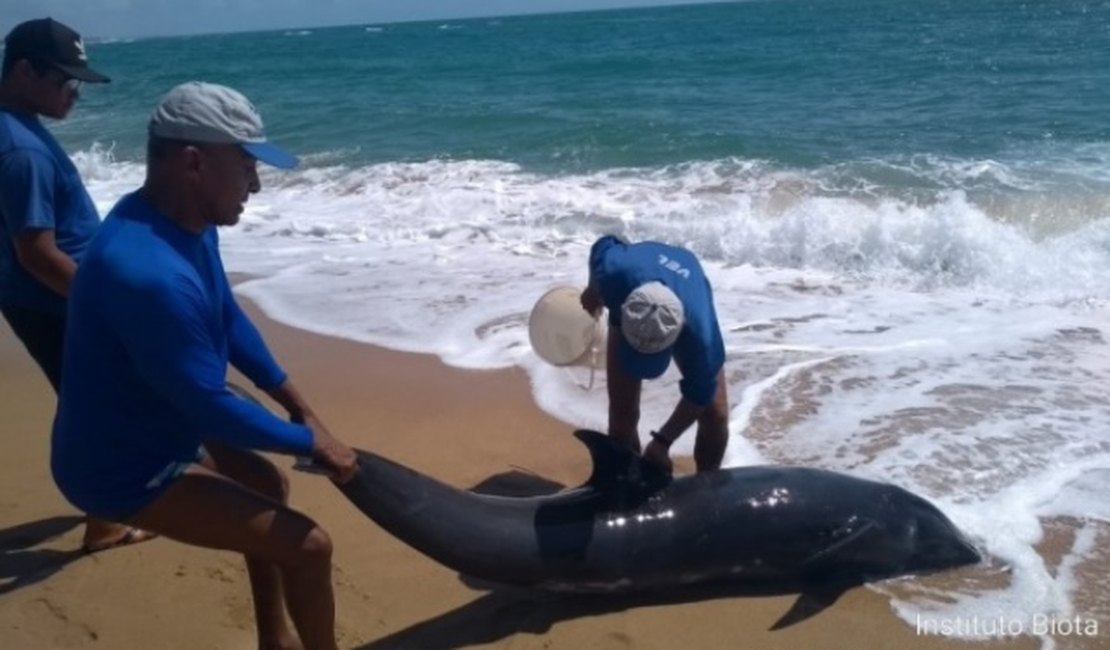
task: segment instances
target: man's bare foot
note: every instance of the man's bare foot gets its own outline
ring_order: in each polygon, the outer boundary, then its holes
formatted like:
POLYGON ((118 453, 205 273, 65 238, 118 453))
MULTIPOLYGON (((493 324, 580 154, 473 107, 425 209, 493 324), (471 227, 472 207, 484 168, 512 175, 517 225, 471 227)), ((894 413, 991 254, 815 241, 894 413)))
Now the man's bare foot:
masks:
POLYGON ((87 519, 85 535, 82 549, 87 553, 94 553, 118 547, 139 543, 155 538, 156 534, 122 524, 91 518, 87 519))

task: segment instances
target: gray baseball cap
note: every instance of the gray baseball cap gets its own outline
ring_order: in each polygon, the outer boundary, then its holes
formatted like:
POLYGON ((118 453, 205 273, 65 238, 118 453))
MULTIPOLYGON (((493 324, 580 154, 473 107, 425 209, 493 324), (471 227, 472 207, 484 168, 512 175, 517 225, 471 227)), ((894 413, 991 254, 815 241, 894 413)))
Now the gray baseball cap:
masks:
POLYGON ((677 295, 663 283, 655 281, 643 284, 632 291, 621 306, 620 328, 626 344, 622 347, 620 356, 624 369, 635 376, 649 379, 661 375, 670 363, 671 349, 680 335, 685 322, 683 305, 677 295))
POLYGON ((176 86, 164 96, 152 114, 148 126, 149 135, 161 138, 191 142, 218 144, 239 144, 245 151, 258 160, 280 169, 291 169, 299 163, 296 157, 266 140, 261 117, 249 100, 236 90, 222 85, 193 81, 176 86))

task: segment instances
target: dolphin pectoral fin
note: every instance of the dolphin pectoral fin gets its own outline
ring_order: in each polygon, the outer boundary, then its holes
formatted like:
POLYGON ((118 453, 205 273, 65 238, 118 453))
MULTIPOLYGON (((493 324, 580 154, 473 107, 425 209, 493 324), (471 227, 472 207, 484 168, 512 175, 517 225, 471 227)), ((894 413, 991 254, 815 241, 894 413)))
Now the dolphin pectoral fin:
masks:
POLYGON ((853 554, 857 546, 879 530, 878 526, 874 520, 859 520, 842 528, 835 535, 835 541, 811 555, 801 564, 803 573, 811 574, 819 571, 826 566, 842 564, 846 555, 853 554))
POLYGON ((791 608, 770 629, 779 630, 807 619, 819 613, 836 602, 845 591, 861 583, 860 579, 853 579, 851 572, 842 574, 844 567, 854 565, 860 550, 871 548, 869 542, 881 530, 876 521, 868 519, 857 519, 835 531, 833 542, 811 555, 801 564, 800 573, 820 582, 808 582, 791 608))
POLYGON ((854 585, 829 584, 824 586, 809 588, 802 592, 788 611, 770 627, 770 631, 777 631, 803 621, 819 613, 834 604, 846 590, 854 585))

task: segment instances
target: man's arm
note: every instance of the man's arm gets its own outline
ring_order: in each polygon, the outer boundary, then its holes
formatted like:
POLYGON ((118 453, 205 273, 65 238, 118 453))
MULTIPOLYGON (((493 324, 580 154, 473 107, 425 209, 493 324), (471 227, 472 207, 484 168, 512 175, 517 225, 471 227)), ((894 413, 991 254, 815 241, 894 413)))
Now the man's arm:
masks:
MULTIPOLYGON (((591 247, 588 263, 589 277, 587 286, 580 296, 580 302, 583 308, 594 317, 598 317, 605 306, 605 295, 602 290, 601 279, 604 271, 606 256, 614 247, 627 245, 626 241, 615 235, 603 235, 591 247)), ((610 316, 611 325, 616 317, 612 310, 610 316)), ((610 309, 615 310, 615 305, 609 305, 610 309)))
POLYGON ((669 456, 669 450, 671 446, 700 416, 707 406, 693 403, 683 397, 679 401, 671 415, 662 427, 657 431, 651 434, 651 439, 643 451, 644 458, 660 466, 668 473, 673 473, 673 464, 669 456))
POLYGON ((680 437, 691 425, 695 423, 707 406, 691 402, 687 398, 682 397, 665 423, 653 436, 653 441, 666 442, 668 446, 680 437))
POLYGON ((671 415, 661 428, 652 435, 652 439, 644 451, 645 458, 657 463, 670 471, 669 447, 715 403, 720 385, 724 382, 722 370, 724 361, 723 346, 718 328, 714 320, 712 327, 689 333, 676 344, 675 361, 683 375, 679 385, 682 396, 671 415))
POLYGON ((15 236, 13 242, 18 261, 23 268, 38 281, 59 295, 67 297, 77 266, 72 258, 57 247, 54 229, 28 229, 15 236))
MULTIPOLYGON (((277 389, 287 381, 287 375, 274 358, 260 333, 235 300, 229 287, 225 287, 226 302, 224 306, 229 350, 229 359, 232 365, 246 376, 259 388, 269 393, 277 389)), ((292 418, 296 413, 295 408, 305 407, 303 400, 290 395, 285 397, 286 403, 274 396, 289 413, 292 418)))
POLYGON ((268 395, 281 405, 288 413, 292 421, 302 423, 307 419, 316 417, 314 413, 290 379, 286 379, 283 383, 266 391, 268 395))
POLYGON ((67 296, 76 268, 74 260, 58 248, 55 235, 54 198, 56 175, 53 163, 37 151, 18 150, 5 155, 0 162, 0 183, 4 189, 0 193, 0 207, 20 265, 37 280, 61 296, 67 296))
POLYGON ((284 421, 265 409, 241 399, 226 388, 227 363, 212 339, 209 307, 203 291, 191 278, 178 277, 153 279, 140 277, 116 284, 100 298, 102 311, 128 352, 129 361, 146 382, 181 413, 195 430, 203 431, 211 437, 234 446, 296 454, 309 454, 313 448, 313 433, 305 426, 284 421))
POLYGON ((341 483, 350 479, 357 470, 357 458, 351 449, 333 437, 329 430, 316 415, 291 380, 286 379, 282 384, 266 392, 289 413, 291 421, 307 426, 313 433, 312 459, 316 464, 324 467, 341 483))
MULTIPOLYGON (((317 464, 323 467, 340 483, 350 479, 357 470, 357 458, 353 450, 335 438, 274 358, 261 334, 236 301, 224 274, 224 308, 227 320, 230 359, 231 363, 284 408, 292 422, 306 426, 312 433, 311 458, 317 464)), ((223 271, 221 262, 217 268, 222 275, 223 271)))
POLYGON ((599 317, 604 306, 601 294, 596 282, 591 275, 589 283, 580 296, 580 303, 584 310, 596 319, 599 317))
POLYGON ((224 310, 230 363, 285 409, 293 423, 304 425, 312 432, 311 455, 312 460, 329 471, 335 480, 342 482, 349 480, 357 470, 357 458, 353 450, 336 439, 314 412, 305 399, 274 358, 261 334, 235 299, 218 254, 215 250, 216 242, 212 239, 215 268, 223 280, 224 310))

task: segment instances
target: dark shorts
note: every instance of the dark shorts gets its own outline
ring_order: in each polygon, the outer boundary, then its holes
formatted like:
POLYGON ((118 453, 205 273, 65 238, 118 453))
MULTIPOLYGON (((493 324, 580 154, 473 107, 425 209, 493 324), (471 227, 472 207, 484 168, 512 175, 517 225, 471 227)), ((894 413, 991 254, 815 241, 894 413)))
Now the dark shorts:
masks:
POLYGON ((62 367, 62 359, 66 318, 64 314, 58 314, 14 306, 0 307, 0 311, 16 335, 45 374, 56 392, 60 389, 62 367))

